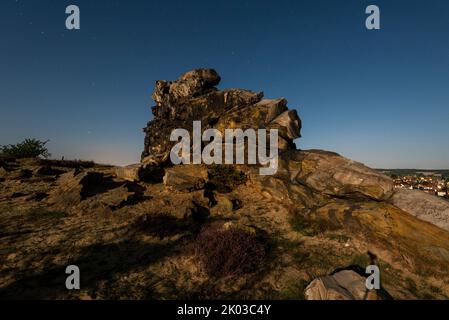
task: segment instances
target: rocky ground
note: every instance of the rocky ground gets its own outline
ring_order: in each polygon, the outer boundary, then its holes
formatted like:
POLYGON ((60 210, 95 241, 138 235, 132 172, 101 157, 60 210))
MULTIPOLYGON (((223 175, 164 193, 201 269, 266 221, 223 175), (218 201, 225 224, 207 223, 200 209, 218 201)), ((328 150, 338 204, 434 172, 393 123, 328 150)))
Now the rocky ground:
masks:
MULTIPOLYGON (((153 110, 156 118, 146 127, 147 137, 142 163, 124 168, 96 165, 92 163, 33 159, 0 158, 0 298, 65 299, 394 299, 447 299, 449 295, 449 233, 444 218, 431 219, 435 212, 427 210, 424 218, 412 206, 414 195, 397 194, 390 179, 369 168, 331 152, 316 150, 296 150, 293 140, 300 136, 300 120, 296 113, 289 111, 285 100, 261 100, 263 95, 241 90, 219 91, 213 87, 219 83, 218 74, 205 70, 187 73, 177 81, 158 83, 154 96, 157 105, 153 110), (210 127, 225 128, 227 123, 233 126, 279 128, 282 140, 279 169, 275 176, 260 176, 258 166, 222 166, 186 165, 172 166, 167 163, 169 121, 191 122, 193 116, 211 119, 210 127), (380 267, 382 290, 368 292, 363 285, 365 266, 374 263, 380 267), (81 291, 68 291, 65 287, 65 267, 76 264, 81 270, 81 291), (200 108, 204 113, 194 113, 191 108, 200 108), (165 128, 156 133, 156 128, 165 128)), ((434 209, 443 215, 448 209, 439 202, 434 209)), ((426 209, 434 205, 428 198, 426 209)))

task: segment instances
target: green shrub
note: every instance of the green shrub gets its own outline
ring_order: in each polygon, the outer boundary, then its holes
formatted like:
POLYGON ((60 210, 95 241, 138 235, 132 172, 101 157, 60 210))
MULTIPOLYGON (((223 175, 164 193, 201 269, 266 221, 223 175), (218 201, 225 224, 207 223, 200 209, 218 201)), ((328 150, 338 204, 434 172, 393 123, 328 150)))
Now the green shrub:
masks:
POLYGON ((0 153, 4 154, 4 155, 20 159, 23 158, 31 158, 38 157, 49 158, 50 154, 45 146, 50 140, 45 141, 41 141, 36 139, 25 139, 23 142, 13 145, 0 146, 0 153))
POLYGON ((246 182, 247 178, 244 173, 236 169, 231 165, 211 165, 208 169, 209 182, 214 188, 214 189, 221 193, 228 193, 232 191, 236 187, 246 182))

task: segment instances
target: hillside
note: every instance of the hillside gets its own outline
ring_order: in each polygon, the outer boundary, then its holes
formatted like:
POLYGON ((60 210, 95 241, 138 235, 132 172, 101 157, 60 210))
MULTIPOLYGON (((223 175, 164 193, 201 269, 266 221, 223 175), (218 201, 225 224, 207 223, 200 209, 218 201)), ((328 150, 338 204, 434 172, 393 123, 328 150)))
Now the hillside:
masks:
MULTIPOLYGON (((289 109, 285 99, 263 100, 263 94, 240 89, 218 90, 219 76, 214 70, 202 69, 185 73, 177 81, 158 81, 153 95, 156 105, 153 109, 154 119, 148 123, 142 162, 128 167, 84 166, 62 161, 51 163, 35 159, 3 159, 0 163, 0 290, 0 298, 65 299, 340 299, 447 299, 449 295, 449 233, 446 227, 426 221, 413 211, 413 197, 408 197, 406 206, 394 200, 397 196, 391 179, 377 171, 332 152, 317 150, 299 150, 292 141, 300 137, 301 121, 296 111, 289 109), (279 161, 276 175, 260 176, 260 165, 171 165, 168 156, 174 143, 168 137, 174 128, 190 128, 195 120, 222 131, 226 128, 275 128, 279 130, 279 161), (363 287, 365 266, 376 263, 381 269, 382 289, 370 293, 363 287), (82 275, 81 291, 67 291, 64 286, 67 265, 78 265, 82 275), (344 281, 355 279, 346 287, 332 287, 331 281, 344 281)), ((448 212, 443 206, 438 212, 448 212)))

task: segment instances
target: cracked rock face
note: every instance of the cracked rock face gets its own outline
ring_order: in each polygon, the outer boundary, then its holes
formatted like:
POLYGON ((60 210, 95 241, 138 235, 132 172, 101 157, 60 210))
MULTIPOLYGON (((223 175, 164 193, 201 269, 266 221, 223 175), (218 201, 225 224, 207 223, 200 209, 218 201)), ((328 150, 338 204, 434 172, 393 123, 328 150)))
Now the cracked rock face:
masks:
POLYGON ((292 180, 302 185, 306 185, 317 192, 331 196, 349 198, 366 198, 384 201, 390 198, 394 191, 394 183, 390 178, 362 164, 343 157, 335 153, 319 150, 308 150, 294 153, 290 159, 296 163, 297 171, 291 176, 292 180))
POLYGON ((197 69, 186 73, 174 81, 157 81, 152 97, 156 104, 152 109, 154 119, 148 123, 145 129, 145 146, 142 155, 142 163, 152 165, 160 165, 169 161, 169 154, 174 143, 170 141, 170 135, 173 130, 179 128, 191 131, 193 121, 201 121, 203 130, 214 128, 222 132, 226 129, 279 129, 279 144, 281 150, 296 149, 293 140, 300 137, 301 121, 295 110, 288 110, 286 99, 263 100, 263 92, 256 93, 248 90, 236 89, 230 89, 220 90, 216 88, 221 79, 217 72, 212 69, 197 69))

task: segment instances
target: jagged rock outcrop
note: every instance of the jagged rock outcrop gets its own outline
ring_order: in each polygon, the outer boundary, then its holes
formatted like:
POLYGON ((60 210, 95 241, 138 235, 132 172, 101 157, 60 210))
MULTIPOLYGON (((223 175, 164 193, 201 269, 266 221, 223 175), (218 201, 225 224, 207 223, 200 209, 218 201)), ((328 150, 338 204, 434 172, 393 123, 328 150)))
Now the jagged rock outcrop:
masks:
POLYGON ((378 200, 386 200, 393 194, 394 186, 392 179, 362 164, 343 157, 335 153, 319 150, 306 150, 308 151, 294 152, 290 153, 289 163, 294 169, 290 171, 291 181, 307 186, 316 191, 324 194, 341 198, 358 198, 363 197, 378 200))
MULTIPOLYGON (((281 160, 280 171, 289 171, 289 183, 304 185, 317 192, 331 196, 355 198, 360 197, 382 200, 388 199, 393 191, 393 183, 391 179, 363 165, 340 156, 334 153, 315 150, 298 152, 294 140, 300 137, 301 121, 296 111, 287 107, 287 100, 283 98, 262 101, 263 93, 254 93, 247 90, 235 89, 219 91, 216 87, 222 78, 213 69, 198 69, 186 73, 175 81, 158 81, 152 97, 157 104, 153 108, 154 120, 150 121, 145 129, 145 149, 143 153, 142 167, 168 164, 170 151, 175 142, 170 142, 170 133, 178 127, 192 131, 192 122, 199 119, 202 123, 202 131, 212 127, 224 133, 225 129, 278 129, 281 160)), ((131 168, 140 172, 138 167, 131 168)))
POLYGON ((250 128, 258 129, 265 128, 279 128, 280 142, 280 149, 295 149, 293 140, 300 137, 301 121, 295 110, 288 110, 286 99, 268 100, 262 100, 263 92, 255 93, 247 90, 235 89, 219 90, 215 87, 222 80, 215 70, 209 69, 198 69, 186 73, 175 81, 157 81, 155 90, 152 96, 157 105, 152 108, 154 119, 150 121, 145 129, 145 145, 142 157, 142 162, 147 165, 162 165, 169 159, 170 150, 174 143, 170 141, 170 133, 177 128, 182 128, 191 131, 193 121, 201 121, 203 130, 215 128, 223 132, 225 128, 230 129, 239 128, 244 130, 250 128))
POLYGON ((178 166, 167 170, 167 171, 163 179, 164 185, 168 187, 180 191, 185 191, 189 192, 196 190, 200 190, 204 188, 206 181, 208 177, 207 170, 201 166, 195 165, 188 165, 184 166, 178 166))

